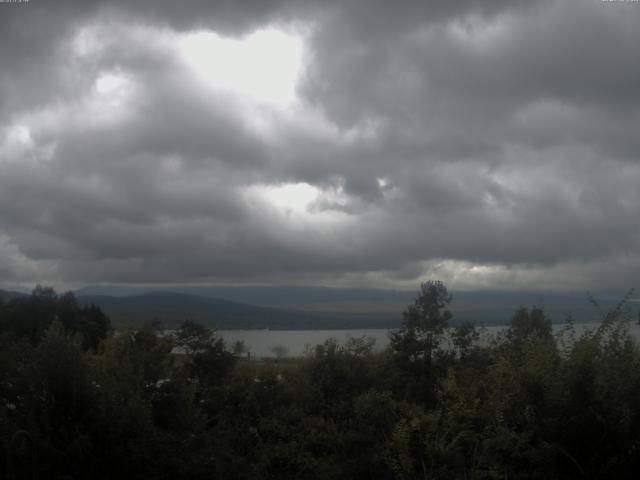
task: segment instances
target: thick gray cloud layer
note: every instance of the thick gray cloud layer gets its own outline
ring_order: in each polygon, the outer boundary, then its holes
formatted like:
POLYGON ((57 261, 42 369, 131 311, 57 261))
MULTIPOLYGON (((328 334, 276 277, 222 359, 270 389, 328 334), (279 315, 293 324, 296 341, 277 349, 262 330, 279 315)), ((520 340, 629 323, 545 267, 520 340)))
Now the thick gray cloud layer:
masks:
POLYGON ((442 278, 457 288, 612 289, 635 286, 640 272, 640 68, 640 3, 590 0, 487 1, 270 1, 234 2, 113 1, 0 4, 0 281, 4 286, 41 281, 74 286, 85 283, 292 282, 406 287, 428 277, 442 278), (236 93, 215 83, 234 62, 223 64, 205 48, 194 66, 188 58, 194 31, 237 41, 269 28, 300 37, 303 63, 288 104, 251 97, 251 92, 288 65, 280 60, 291 51, 264 47, 262 72, 249 69, 235 80, 249 88, 236 93))

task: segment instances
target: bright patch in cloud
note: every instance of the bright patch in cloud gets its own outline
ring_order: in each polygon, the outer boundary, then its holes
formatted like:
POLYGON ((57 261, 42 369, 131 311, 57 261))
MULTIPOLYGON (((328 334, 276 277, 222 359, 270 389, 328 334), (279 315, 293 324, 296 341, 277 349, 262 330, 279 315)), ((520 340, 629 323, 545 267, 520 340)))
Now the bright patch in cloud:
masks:
POLYGON ((29 152, 34 146, 34 142, 31 134, 31 130, 25 125, 18 124, 10 126, 0 133, 0 161, 5 160, 17 159, 29 152))
POLYGON ((16 148, 29 148, 33 146, 33 142, 30 130, 27 126, 23 125, 14 125, 7 130, 6 136, 6 140, 5 140, 7 144, 16 148))
POLYGON ((476 48, 485 48, 491 46, 493 43, 501 41, 507 34, 513 23, 513 17, 503 13, 496 18, 489 20, 477 15, 471 15, 466 17, 461 20, 457 20, 450 24, 449 30, 453 38, 462 44, 476 48))
POLYGON ((303 43, 301 38, 275 29, 259 30, 244 38, 236 39, 222 37, 211 31, 201 31, 185 35, 179 42, 178 50, 185 61, 201 79, 213 88, 229 91, 238 95, 274 105, 285 105, 296 99, 296 87, 303 63, 303 43))
POLYGON ((122 75, 110 73, 106 73, 98 77, 95 83, 95 88, 98 94, 110 94, 115 93, 122 89, 126 87, 127 82, 126 78, 122 75))
POLYGON ((263 201, 279 210, 289 213, 304 213, 308 211, 308 207, 317 199, 320 193, 319 189, 307 183, 290 183, 281 185, 265 185, 253 186, 248 189, 249 195, 263 201))
POLYGON ((94 83, 94 90, 87 98, 84 106, 85 124, 95 126, 117 124, 133 111, 133 102, 136 96, 136 86, 131 77, 123 73, 117 72, 105 72, 98 76, 94 83))

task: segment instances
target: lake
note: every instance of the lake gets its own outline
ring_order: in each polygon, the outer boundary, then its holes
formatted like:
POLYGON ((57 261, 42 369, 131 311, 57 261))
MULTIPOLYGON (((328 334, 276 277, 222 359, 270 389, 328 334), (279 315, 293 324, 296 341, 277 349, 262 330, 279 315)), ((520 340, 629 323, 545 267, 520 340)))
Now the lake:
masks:
MULTIPOLYGON (((295 357, 304 355, 307 346, 311 347, 323 343, 330 338, 334 338, 342 344, 350 338, 356 338, 364 336, 375 339, 374 350, 379 352, 389 345, 389 329, 354 329, 352 330, 222 330, 216 331, 230 347, 233 342, 240 340, 248 347, 253 357, 275 357, 271 349, 275 347, 285 347, 287 356, 295 357)), ((505 326, 489 326, 481 328, 481 341, 487 342, 489 338, 505 328, 505 326)), ((585 329, 597 327, 597 322, 575 324, 577 333, 585 329)), ((640 340, 640 326, 633 322, 630 331, 636 338, 640 340)), ((566 324, 554 324, 553 328, 556 333, 563 328, 566 324)))

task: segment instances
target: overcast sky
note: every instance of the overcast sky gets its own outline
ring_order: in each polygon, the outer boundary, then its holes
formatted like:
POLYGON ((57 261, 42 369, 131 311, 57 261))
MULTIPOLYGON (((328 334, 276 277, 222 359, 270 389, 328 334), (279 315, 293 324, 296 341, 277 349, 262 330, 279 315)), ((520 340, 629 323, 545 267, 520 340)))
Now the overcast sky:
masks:
POLYGON ((63 288, 100 283, 143 284, 248 283, 415 288, 421 280, 438 277, 455 289, 612 290, 640 285, 640 2, 585 0, 431 0, 77 1, 31 0, 25 3, 0 3, 0 286, 31 286, 38 281, 63 288))

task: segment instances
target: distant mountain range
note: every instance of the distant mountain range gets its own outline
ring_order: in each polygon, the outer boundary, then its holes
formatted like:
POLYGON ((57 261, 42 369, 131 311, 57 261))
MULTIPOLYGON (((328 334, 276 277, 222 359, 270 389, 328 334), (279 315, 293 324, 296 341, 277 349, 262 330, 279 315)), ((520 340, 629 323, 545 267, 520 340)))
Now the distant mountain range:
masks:
POLYGON ((350 288, 322 287, 294 286, 175 286, 159 288, 155 287, 134 287, 108 286, 88 286, 75 291, 76 295, 131 296, 151 292, 169 292, 217 298, 256 305, 302 304, 351 300, 383 300, 409 302, 415 297, 416 291, 350 288))
POLYGON ((4 301, 9 300, 13 298, 17 298, 19 297, 27 295, 25 294, 17 291, 13 291, 1 290, 0 288, 0 300, 4 301))
POLYGON ((396 328, 400 322, 400 315, 394 315, 375 313, 356 313, 352 314, 325 312, 308 312, 270 308, 236 302, 223 299, 170 292, 149 292, 138 295, 114 297, 114 296, 77 294, 79 301, 87 304, 91 303, 100 306, 114 323, 127 324, 134 324, 147 320, 158 320, 167 325, 175 325, 186 319, 192 320, 221 329, 327 329, 350 328, 396 328))
MULTIPOLYGON (((400 325, 404 308, 415 299, 417 291, 350 288, 286 286, 243 286, 233 287, 221 286, 171 287, 149 294, 144 287, 100 287, 87 287, 76 292, 79 297, 89 299, 90 295, 101 294, 112 298, 92 299, 116 319, 137 318, 141 312, 152 313, 161 319, 166 317, 175 320, 189 316, 193 319, 215 324, 220 328, 392 328, 400 325), (132 304, 138 304, 138 309, 130 308, 132 304)), ((521 306, 542 305, 554 322, 563 322, 570 314, 578 321, 598 320, 597 312, 587 299, 587 294, 562 294, 533 292, 463 291, 453 293, 452 311, 455 323, 467 321, 489 325, 508 323, 516 309, 521 306)), ((597 298, 603 309, 613 308, 623 295, 597 298)))
MULTIPOLYGON (((288 329, 393 328, 400 326, 404 309, 416 297, 417 291, 368 289, 284 286, 214 287, 174 287, 150 291, 142 287, 97 286, 84 288, 74 291, 80 302, 99 305, 115 324, 138 324, 143 321, 158 320, 169 326, 174 325, 185 319, 190 319, 221 329, 288 329)), ((452 312, 454 324, 466 321, 488 325, 508 323, 516 309, 521 306, 541 305, 554 322, 563 322, 570 313, 578 321, 598 320, 597 310, 587 301, 587 294, 557 294, 529 292, 477 292, 453 292, 452 312)), ((620 297, 607 296, 597 299, 604 310, 614 308, 620 297)), ((0 299, 12 298, 25 294, 0 290, 0 299)))

